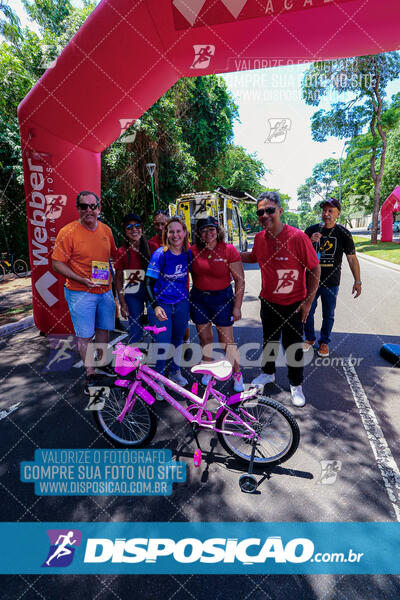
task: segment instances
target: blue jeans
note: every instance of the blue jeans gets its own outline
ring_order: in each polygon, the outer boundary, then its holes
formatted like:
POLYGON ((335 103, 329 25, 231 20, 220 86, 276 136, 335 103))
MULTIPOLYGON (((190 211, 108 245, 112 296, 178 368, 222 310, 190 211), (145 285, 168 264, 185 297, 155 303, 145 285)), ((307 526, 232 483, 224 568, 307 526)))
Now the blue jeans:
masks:
POLYGON ((314 315, 319 297, 321 297, 322 309, 322 325, 320 335, 319 343, 329 344, 331 340, 330 336, 333 326, 336 303, 339 286, 327 287, 322 285, 318 289, 313 302, 304 328, 306 340, 315 341, 316 337, 314 326, 314 315))
POLYGON ((128 293, 124 294, 125 301, 128 307, 129 313, 129 343, 133 343, 141 341, 143 336, 143 328, 140 320, 144 312, 145 300, 147 299, 143 282, 136 294, 128 293))
MULTIPOLYGON (((149 324, 159 327, 166 326, 166 331, 161 332, 154 337, 156 344, 166 344, 171 346, 172 361, 170 365, 170 375, 172 375, 180 369, 180 362, 184 333, 187 327, 189 316, 189 300, 185 299, 175 304, 170 304, 160 303, 159 305, 163 308, 169 318, 165 321, 159 321, 156 317, 153 310, 149 304, 148 311, 149 324)), ((164 374, 166 359, 161 357, 156 362, 155 370, 160 373, 164 374)))

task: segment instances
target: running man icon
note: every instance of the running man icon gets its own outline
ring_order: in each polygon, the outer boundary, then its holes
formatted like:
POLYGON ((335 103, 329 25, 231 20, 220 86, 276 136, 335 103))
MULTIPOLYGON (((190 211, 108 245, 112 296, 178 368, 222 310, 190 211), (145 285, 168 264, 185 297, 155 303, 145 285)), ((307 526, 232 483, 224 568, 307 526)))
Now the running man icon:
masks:
POLYGON ((273 293, 290 293, 293 289, 295 283, 298 279, 299 275, 299 270, 278 270, 278 274, 279 278, 277 285, 273 293))
POLYGON ((211 45, 194 45, 193 48, 195 55, 193 62, 190 68, 193 69, 203 69, 208 68, 212 57, 214 56, 215 50, 215 46, 211 45))
POLYGON ((77 540, 72 539, 73 535, 74 535, 73 531, 69 531, 67 535, 60 535, 56 541, 56 545, 59 544, 56 550, 50 558, 46 562, 47 565, 50 566, 50 562, 55 558, 60 558, 66 555, 72 554, 72 550, 66 547, 69 545, 74 545, 77 540), (64 540, 61 542, 60 544, 60 540, 64 540))
POLYGON ((50 546, 47 558, 41 567, 66 567, 70 565, 74 557, 75 549, 81 545, 82 534, 80 530, 55 530, 48 530, 47 532, 50 542, 50 546))

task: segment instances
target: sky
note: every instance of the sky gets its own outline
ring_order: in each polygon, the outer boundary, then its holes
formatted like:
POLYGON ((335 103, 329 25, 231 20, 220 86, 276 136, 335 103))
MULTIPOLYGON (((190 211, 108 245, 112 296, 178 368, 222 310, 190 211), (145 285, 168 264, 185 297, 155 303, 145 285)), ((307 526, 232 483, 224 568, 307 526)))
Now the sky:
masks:
MULTIPOLYGON (((234 143, 243 146, 247 152, 256 154, 271 172, 267 173, 262 183, 271 188, 276 188, 291 197, 290 208, 295 209, 297 205, 297 189, 312 173, 313 166, 327 158, 338 158, 343 155, 344 141, 333 137, 322 143, 313 141, 311 134, 311 117, 320 107, 307 106, 301 96, 301 82, 307 65, 288 66, 230 73, 223 76, 239 108, 239 120, 234 127, 234 143), (271 135, 271 127, 275 129, 277 122, 287 132, 277 136, 271 135)), ((23 25, 34 26, 27 19, 21 0, 11 0, 10 4, 17 13, 23 25)), ((400 80, 388 85, 388 98, 400 91, 400 80)), ((336 94, 327 97, 322 107, 329 108, 330 104, 341 99, 336 94)), ((79 0, 71 0, 74 5, 80 6, 79 0)))
MULTIPOLYGON (((329 95, 319 107, 307 106, 301 96, 301 82, 308 65, 294 65, 275 68, 231 73, 223 76, 239 107, 240 123, 236 123, 234 133, 234 143, 241 145, 250 153, 255 153, 272 173, 267 173, 263 183, 272 188, 277 188, 291 197, 290 208, 297 207, 297 188, 310 176, 315 165, 327 158, 338 158, 346 155, 343 152, 345 140, 330 138, 324 143, 312 141, 311 132, 311 116, 321 108, 329 109, 330 104, 344 99, 336 94, 329 95), (278 121, 283 122, 287 134, 270 138, 270 128, 278 121)), ((400 80, 387 85, 388 98, 400 91, 400 80)))
POLYGON ((316 109, 305 104, 301 97, 301 81, 307 66, 301 65, 231 73, 223 76, 239 107, 240 122, 235 124, 234 142, 243 146, 250 153, 256 152, 258 157, 271 172, 266 175, 264 182, 268 187, 277 188, 283 193, 287 193, 292 199, 291 208, 296 207, 297 189, 312 172, 313 166, 325 158, 340 156, 345 142, 332 138, 325 143, 313 142, 311 135, 311 117, 316 109), (283 124, 287 135, 270 136, 271 125, 275 125, 278 120, 283 124))

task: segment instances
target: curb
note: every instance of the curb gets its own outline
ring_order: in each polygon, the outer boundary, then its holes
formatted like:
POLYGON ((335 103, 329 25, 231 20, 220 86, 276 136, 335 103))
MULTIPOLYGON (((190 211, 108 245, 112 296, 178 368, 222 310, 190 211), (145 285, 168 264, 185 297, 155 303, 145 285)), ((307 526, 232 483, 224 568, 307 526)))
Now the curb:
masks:
POLYGON ((394 263, 380 259, 357 252, 356 254, 357 258, 362 258, 366 260, 394 271, 400 272, 400 266, 394 263))
POLYGON ((21 331, 34 325, 34 321, 33 316, 29 316, 14 322, 10 323, 0 326, 0 337, 4 336, 9 335, 16 332, 21 331))

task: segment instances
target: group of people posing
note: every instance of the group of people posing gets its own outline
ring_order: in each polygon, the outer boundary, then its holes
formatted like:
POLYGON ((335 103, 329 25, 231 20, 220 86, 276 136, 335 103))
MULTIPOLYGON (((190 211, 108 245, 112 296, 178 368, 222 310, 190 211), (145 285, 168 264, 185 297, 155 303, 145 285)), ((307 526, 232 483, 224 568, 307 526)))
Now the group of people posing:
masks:
MULTIPOLYGON (((160 209, 154 215, 155 236, 147 240, 143 230, 143 221, 139 215, 132 213, 125 215, 122 222, 124 242, 117 250, 110 228, 99 220, 101 206, 97 194, 82 191, 77 198, 78 219, 61 229, 57 237, 52 257, 54 270, 66 276, 65 293, 81 356, 86 368, 86 394, 90 385, 95 385, 97 374, 114 375, 112 368, 94 365, 88 358, 88 345, 94 334, 100 349, 96 357, 99 365, 104 357, 102 351, 115 322, 115 304, 111 289, 111 258, 114 262, 116 288, 122 316, 129 319, 129 343, 139 342, 143 335, 143 315, 147 306, 148 324, 166 328, 157 335, 157 343, 170 345, 175 351, 169 365, 169 378, 183 386, 188 384, 180 369, 180 353, 190 317, 196 327, 202 349, 203 362, 211 362, 212 324, 216 327, 219 342, 233 368, 233 387, 236 392, 244 391, 244 383, 233 333, 233 323, 240 319, 245 286, 243 263, 258 263, 261 271, 262 285, 260 295, 264 350, 262 358, 262 371, 251 383, 261 388, 275 381, 275 366, 280 340, 285 350, 294 349, 293 360, 287 360, 292 402, 296 407, 305 405, 303 389, 303 353, 315 345, 314 316, 317 300, 321 296, 323 320, 318 350, 319 356, 329 356, 329 345, 340 278, 342 255, 346 254, 355 280, 353 290, 356 298, 361 292, 360 270, 350 232, 337 222, 341 207, 338 201, 332 198, 321 204, 323 225, 316 225, 303 232, 281 222, 282 210, 279 193, 266 191, 257 199, 257 216, 263 230, 256 234, 252 252, 238 252, 234 246, 224 241, 224 231, 212 216, 197 220, 193 243, 190 247, 185 223, 178 217, 170 217, 160 209), (189 292, 189 273, 192 279, 192 286, 189 292), (303 343, 304 324, 307 338, 303 343)), ((156 370, 163 374, 167 362, 161 356, 156 365, 156 370)), ((211 376, 203 375, 202 384, 207 385, 211 376)))

